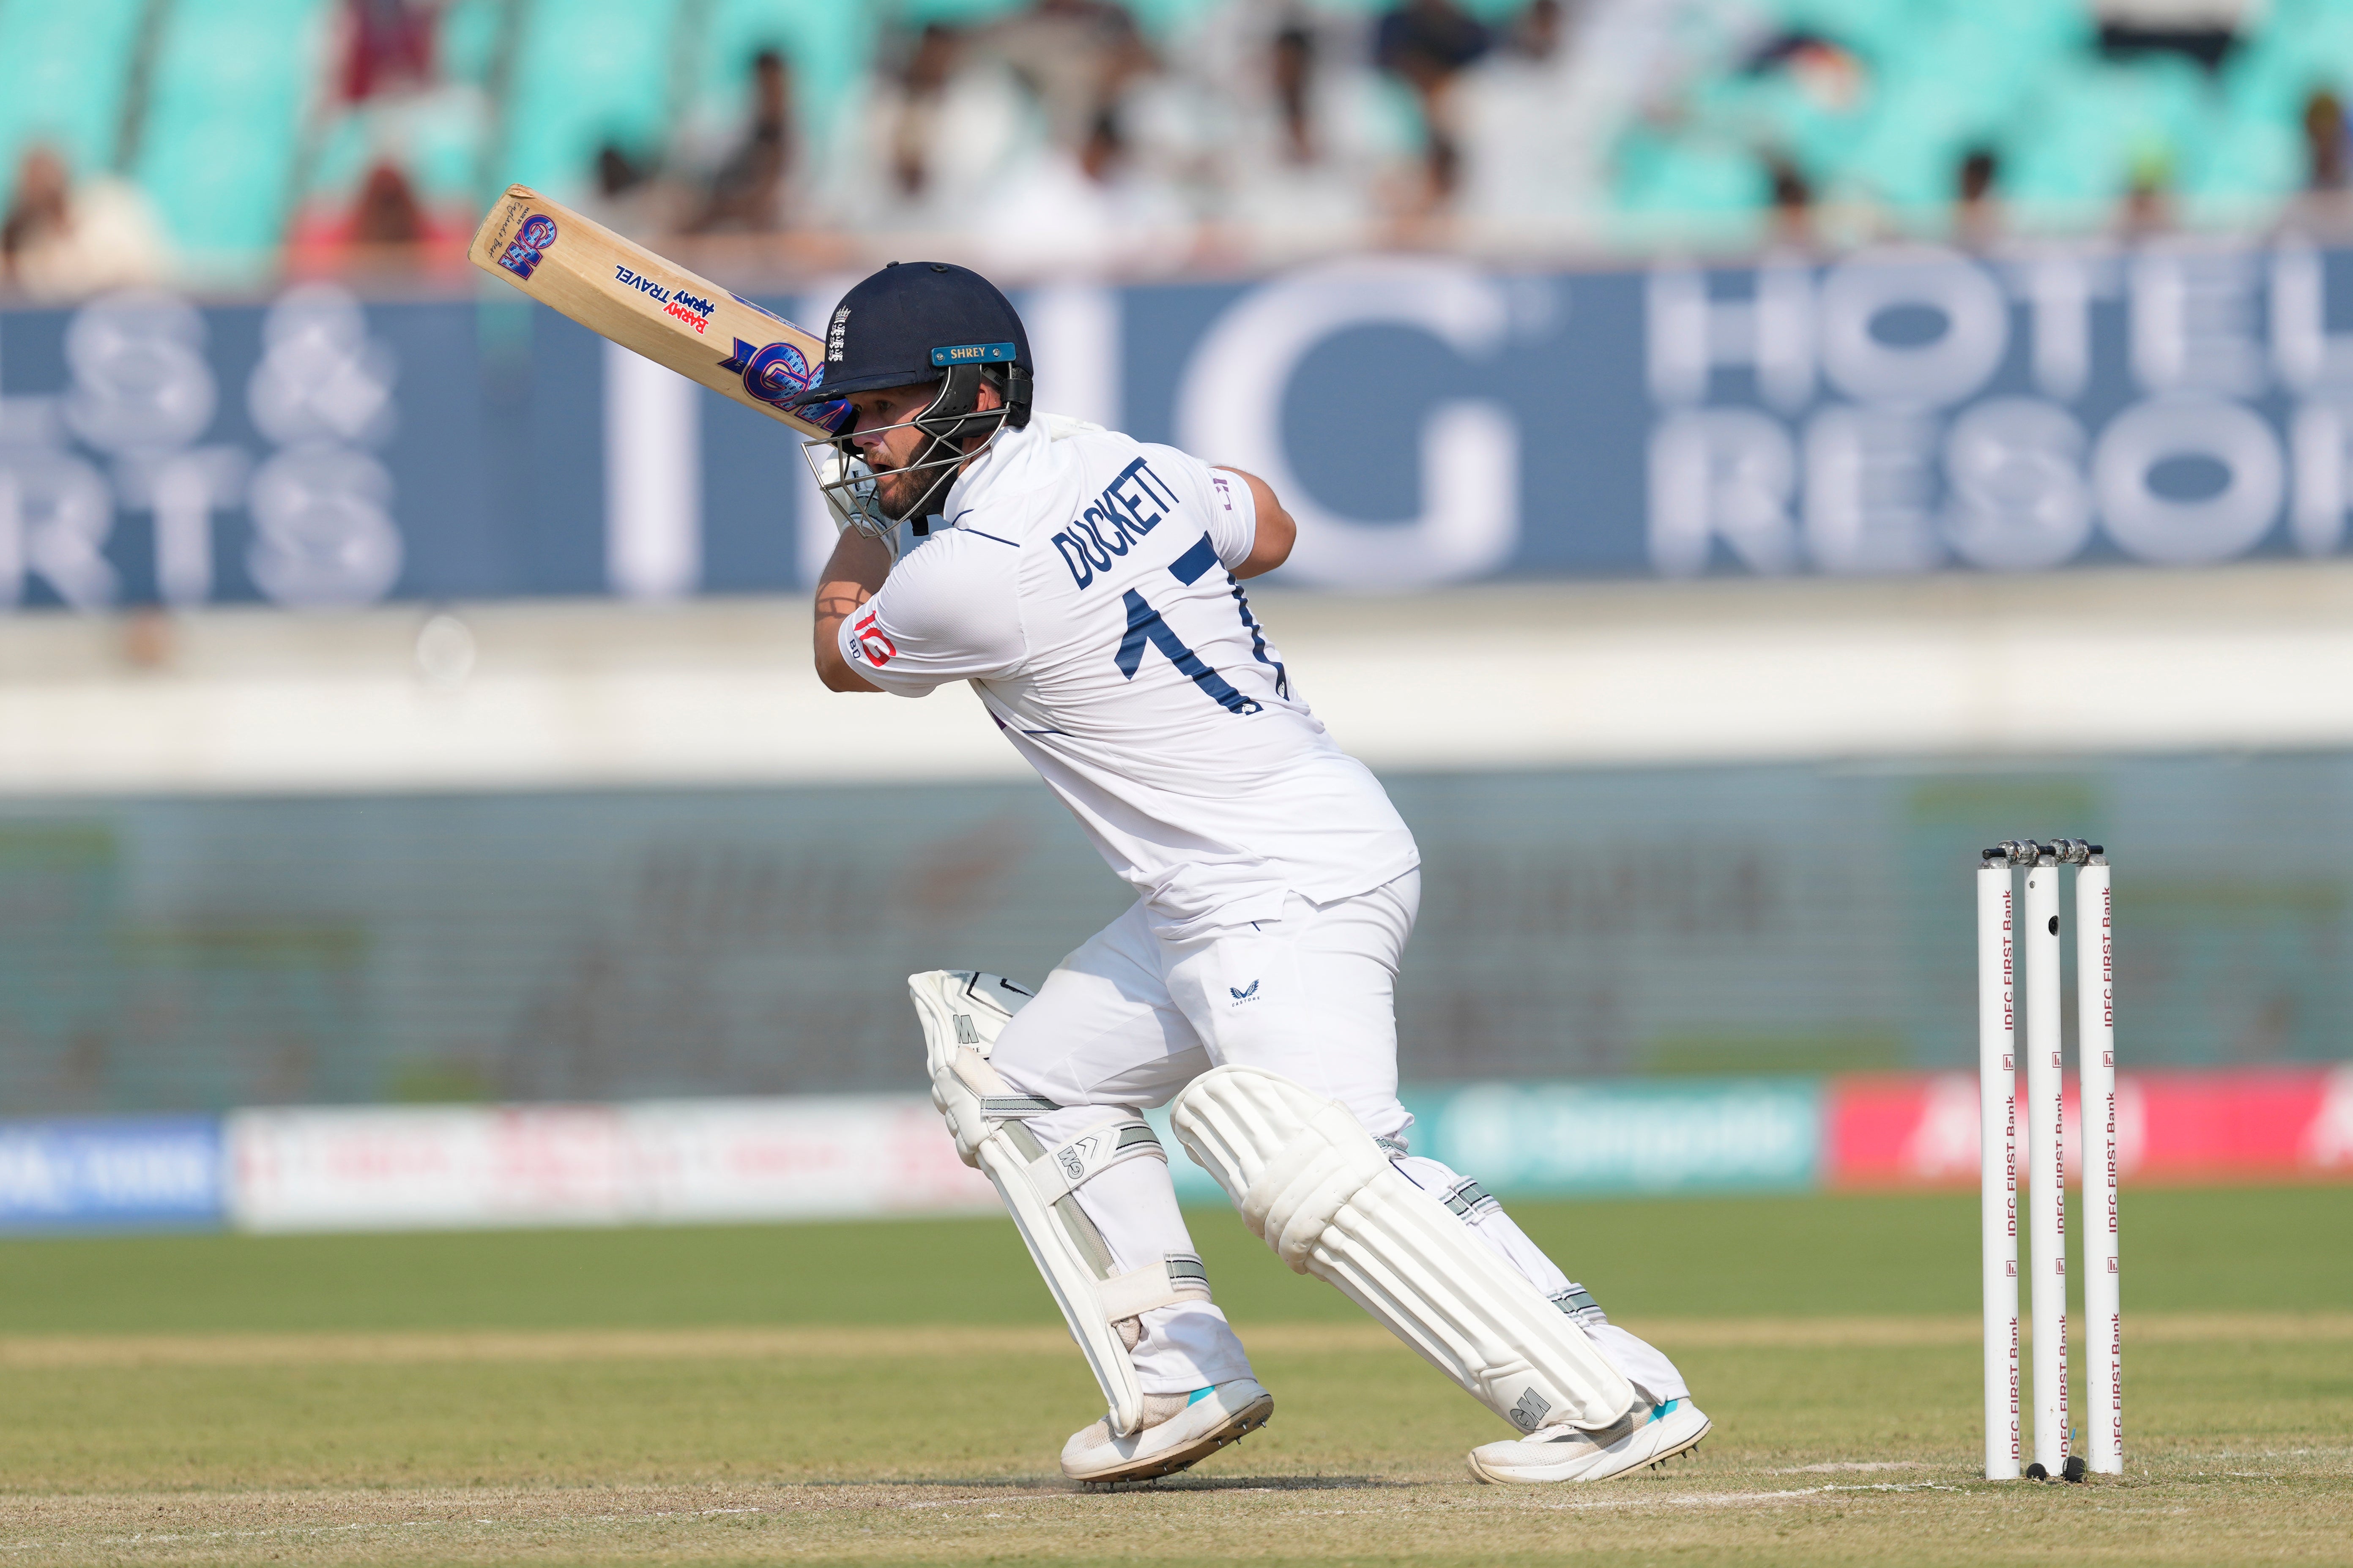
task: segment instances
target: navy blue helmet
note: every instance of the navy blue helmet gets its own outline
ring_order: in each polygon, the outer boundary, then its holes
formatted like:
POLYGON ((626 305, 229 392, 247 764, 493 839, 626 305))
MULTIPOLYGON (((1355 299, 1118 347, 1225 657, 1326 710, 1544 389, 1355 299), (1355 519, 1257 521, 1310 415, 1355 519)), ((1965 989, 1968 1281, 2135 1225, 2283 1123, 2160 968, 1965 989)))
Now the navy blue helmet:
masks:
MULTIPOLYGON (((893 262, 860 282, 843 297, 828 323, 823 374, 784 405, 795 408, 886 388, 936 384, 938 390, 930 405, 910 422, 929 438, 906 468, 936 469, 935 478, 902 515, 922 524, 944 499, 966 455, 965 441, 1006 428, 1024 428, 1030 418, 1033 367, 1026 331, 1009 300, 984 278, 968 268, 944 262, 893 262), (984 380, 997 387, 1003 406, 983 412, 976 402, 984 380)), ((831 438, 846 460, 855 457, 847 438, 858 426, 853 414, 831 438)))

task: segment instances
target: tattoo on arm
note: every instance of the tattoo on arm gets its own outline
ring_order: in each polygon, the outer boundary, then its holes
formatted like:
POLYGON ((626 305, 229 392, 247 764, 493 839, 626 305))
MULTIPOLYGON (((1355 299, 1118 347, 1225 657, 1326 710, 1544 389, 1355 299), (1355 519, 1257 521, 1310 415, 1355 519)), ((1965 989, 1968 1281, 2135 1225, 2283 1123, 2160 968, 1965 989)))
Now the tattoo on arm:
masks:
POLYGON ((818 675, 830 690, 871 691, 880 689, 852 668, 839 652, 839 626, 875 595, 890 570, 891 559, 882 546, 852 531, 845 531, 821 575, 815 597, 815 658, 818 675))

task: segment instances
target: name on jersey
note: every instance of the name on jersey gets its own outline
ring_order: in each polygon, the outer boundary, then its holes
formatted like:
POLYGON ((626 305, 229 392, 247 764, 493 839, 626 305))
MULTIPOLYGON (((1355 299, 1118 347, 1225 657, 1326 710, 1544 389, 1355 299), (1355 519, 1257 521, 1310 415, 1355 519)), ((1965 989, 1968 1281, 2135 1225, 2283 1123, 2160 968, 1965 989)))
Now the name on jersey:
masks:
POLYGON ((1177 502, 1174 494, 1140 457, 1124 468, 1071 523, 1050 537, 1079 588, 1088 588, 1100 572, 1107 572, 1115 557, 1124 556, 1133 543, 1150 531, 1177 502))
POLYGON ((681 321, 699 333, 704 331, 714 307, 712 301, 685 290, 668 288, 626 266, 616 265, 617 280, 647 295, 664 307, 663 313, 681 321))

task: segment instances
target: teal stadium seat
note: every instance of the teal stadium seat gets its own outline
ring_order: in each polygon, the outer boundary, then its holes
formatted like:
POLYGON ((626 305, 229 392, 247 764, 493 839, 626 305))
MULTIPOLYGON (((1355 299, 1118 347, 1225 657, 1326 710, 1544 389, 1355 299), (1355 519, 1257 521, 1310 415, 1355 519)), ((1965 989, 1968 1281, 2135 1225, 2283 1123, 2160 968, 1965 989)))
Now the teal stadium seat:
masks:
POLYGON ((241 275, 277 250, 288 214, 292 168, 304 116, 324 72, 330 0, 177 0, 157 47, 148 113, 134 169, 187 266, 199 275, 241 275))
POLYGON ((1024 0, 909 0, 894 8, 895 18, 902 26, 916 27, 937 22, 953 26, 976 26, 993 21, 1018 8, 1024 0))
POLYGON ((2353 106, 2353 5, 2342 0, 2316 5, 2309 0, 2284 0, 2264 17, 2255 33, 2225 63, 2221 82, 2234 117, 2263 120, 2292 127, 2298 126, 2308 96, 2318 88, 2333 90, 2342 101, 2353 106))
POLYGON ((2144 166, 2161 166, 2168 184, 2178 184, 2200 139, 2216 129, 2218 96, 2200 68, 2179 55, 2157 55, 2125 62, 2077 59, 2055 61, 2039 79, 2030 111, 2017 124, 2004 149, 2003 191, 2017 202, 2070 227, 2097 222, 2144 166))
POLYGON ((2046 0, 1771 0, 1747 16, 1778 27, 1816 31, 1852 47, 1873 69, 1872 100, 1845 114, 1822 109, 1777 74, 1743 76, 1738 58, 1749 39, 1732 10, 1687 13, 1676 21, 1682 54, 1711 62, 1683 92, 1683 122, 1668 128, 1639 121, 1621 130, 1614 150, 1613 205, 1636 223, 1628 234, 1663 238, 1679 210, 1699 229, 1716 226, 1726 201, 1766 202, 1765 182, 1741 169, 1770 151, 1790 156, 1823 195, 1853 191, 1887 206, 1906 225, 1935 230, 1953 196, 1958 161, 1972 145, 1992 145, 2001 161, 2000 189, 2026 226, 2077 229, 2105 224, 2137 171, 2161 167, 2190 224, 2261 223, 2305 177, 2300 115, 2310 91, 2325 85, 2353 105, 2353 0, 2275 0, 2217 74, 2173 53, 2104 59, 2088 5, 2046 0))
POLYGON ((1890 58, 1874 61, 1872 115, 1854 138, 1835 149, 1837 184, 1893 207, 1933 232, 1956 194, 1960 163, 1977 146, 1999 147, 2016 117, 2026 110, 2031 85, 2049 58, 2082 41, 2055 29, 2006 31, 2003 20, 1969 8, 1947 12, 1937 23, 1907 35, 1890 58))
POLYGON ((12 195, 17 165, 26 149, 37 141, 58 146, 79 177, 109 169, 116 154, 125 94, 144 0, 78 0, 69 5, 54 0, 0 0, 0 204, 12 195))
POLYGON ((643 154, 663 147, 669 132, 668 85, 682 7, 675 0, 540 0, 526 16, 506 108, 504 148, 494 184, 525 183, 561 200, 576 200, 587 186, 596 153, 608 140, 643 154))
POLYGON ((1620 237, 1631 245, 1679 238, 1688 225, 1721 231, 1726 219, 1745 219, 1767 205, 1771 192, 1765 166, 1748 146, 1702 132, 1670 133, 1639 121, 1619 138, 1612 150, 1620 237))
POLYGON ((503 0, 451 0, 440 12, 436 38, 437 65, 443 79, 480 88, 488 86, 506 8, 503 0))

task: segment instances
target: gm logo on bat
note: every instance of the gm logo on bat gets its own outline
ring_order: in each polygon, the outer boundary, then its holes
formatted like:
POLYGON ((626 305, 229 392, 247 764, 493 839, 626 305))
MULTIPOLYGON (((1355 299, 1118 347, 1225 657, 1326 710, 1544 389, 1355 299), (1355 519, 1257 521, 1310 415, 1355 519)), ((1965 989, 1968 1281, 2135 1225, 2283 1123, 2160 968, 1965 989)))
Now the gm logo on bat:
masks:
POLYGON ((530 279, 546 250, 550 248, 557 237, 557 226, 553 219, 543 214, 534 214, 524 220, 514 238, 498 258, 499 265, 524 281, 530 279))
POLYGON ((806 356, 790 342, 777 342, 758 348, 743 339, 733 339, 732 355, 721 363, 723 369, 740 374, 746 395, 758 401, 776 405, 811 384, 811 369, 806 356))

